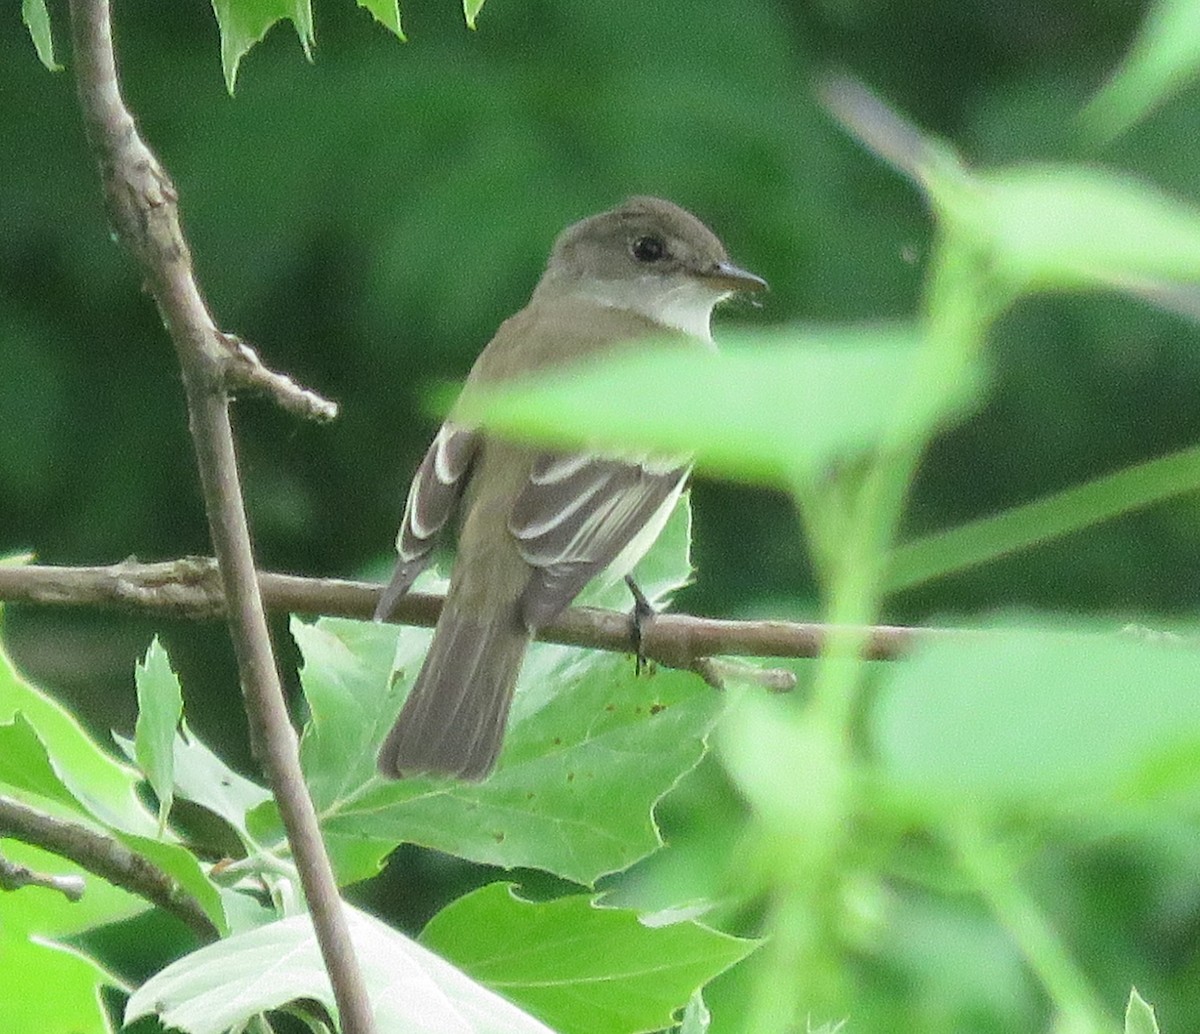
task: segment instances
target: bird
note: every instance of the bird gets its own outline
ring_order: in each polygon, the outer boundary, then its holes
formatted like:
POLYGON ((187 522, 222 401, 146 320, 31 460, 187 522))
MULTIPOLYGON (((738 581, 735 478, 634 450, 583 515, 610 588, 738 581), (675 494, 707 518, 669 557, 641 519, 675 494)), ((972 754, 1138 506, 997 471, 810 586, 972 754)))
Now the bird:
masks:
POLYGON ((543 273, 525 307, 503 323, 478 358, 411 482, 396 542, 398 561, 375 611, 375 620, 387 620, 421 571, 430 564, 436 542, 457 517, 458 541, 447 594, 424 663, 378 755, 378 771, 391 779, 425 774, 481 782, 495 769, 524 655, 536 632, 559 615, 591 579, 604 571, 613 581, 629 572, 661 532, 691 473, 688 458, 548 450, 500 438, 460 416, 464 401, 477 391, 517 377, 640 347, 691 347, 701 352, 715 350, 709 323, 714 306, 737 292, 764 291, 766 281, 731 262, 722 241, 698 218, 669 200, 640 196, 568 226, 556 239, 543 273))

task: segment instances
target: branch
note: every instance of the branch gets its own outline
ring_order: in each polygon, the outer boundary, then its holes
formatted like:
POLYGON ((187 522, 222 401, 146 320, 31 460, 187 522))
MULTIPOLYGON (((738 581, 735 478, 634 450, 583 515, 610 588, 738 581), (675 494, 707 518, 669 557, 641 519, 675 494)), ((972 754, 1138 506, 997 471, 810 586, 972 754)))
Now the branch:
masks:
MULTIPOLYGON (((190 620, 214 620, 224 615, 224 598, 213 559, 196 557, 143 565, 133 560, 101 567, 0 567, 0 601, 42 605, 102 607, 190 620)), ((670 612, 658 614, 644 626, 642 648, 647 657, 664 666, 695 670, 707 657, 724 656, 815 658, 831 630, 828 625, 769 620, 755 621, 720 620, 670 612)), ((370 620, 381 591, 379 584, 259 572, 258 579, 265 605, 275 611, 325 615, 370 620)), ((539 631, 541 641, 618 652, 635 652, 629 614, 576 606, 539 631)), ((865 652, 871 660, 896 660, 920 643, 987 634, 976 630, 886 626, 871 627, 865 652)), ((444 597, 412 592, 397 602, 393 622, 432 628, 440 612, 444 597)))
POLYGON ((176 190, 154 154, 143 141, 119 91, 108 0, 71 0, 70 13, 80 101, 92 147, 98 158, 109 213, 116 235, 138 262, 177 353, 184 380, 192 438, 250 726, 251 741, 269 779, 290 842, 345 1034, 370 1034, 374 1027, 371 1007, 354 953, 340 898, 299 765, 297 737, 290 722, 268 634, 253 561, 228 410, 228 389, 252 384, 269 391, 291 409, 328 415, 336 410, 296 396, 291 380, 262 371, 254 352, 217 330, 196 282, 187 245, 179 222, 176 190))
MULTIPOLYGON (((54 818, 7 797, 0 796, 0 836, 27 843, 68 859, 87 871, 148 901, 179 919, 192 930, 204 944, 218 939, 219 933, 196 899, 167 874, 143 856, 131 851, 117 840, 80 825, 54 818)), ((55 888, 68 893, 67 887, 60 886, 55 888)), ((48 877, 61 882, 65 877, 48 877)))

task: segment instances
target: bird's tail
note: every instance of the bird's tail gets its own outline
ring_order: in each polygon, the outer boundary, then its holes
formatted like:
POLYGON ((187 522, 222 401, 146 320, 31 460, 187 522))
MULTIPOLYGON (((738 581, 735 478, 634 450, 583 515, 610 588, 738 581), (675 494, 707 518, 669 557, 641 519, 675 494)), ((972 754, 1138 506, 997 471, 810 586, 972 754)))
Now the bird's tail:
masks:
POLYGON ((413 687, 378 756, 378 768, 384 775, 394 778, 417 774, 438 774, 480 781, 492 771, 501 746, 515 686, 531 636, 515 603, 498 613, 465 615, 451 598, 441 613, 429 651, 413 687))

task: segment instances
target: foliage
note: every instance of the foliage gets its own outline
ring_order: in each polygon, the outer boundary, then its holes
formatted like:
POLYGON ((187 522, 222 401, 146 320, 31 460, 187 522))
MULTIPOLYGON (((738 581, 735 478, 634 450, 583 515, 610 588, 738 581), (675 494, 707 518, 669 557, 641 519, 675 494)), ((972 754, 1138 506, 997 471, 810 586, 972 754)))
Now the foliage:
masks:
MULTIPOLYGON (((1065 311, 1034 295, 1107 290, 1193 317, 1200 283, 1200 211, 1139 178, 1072 159, 973 169, 942 145, 923 139, 912 174, 932 210, 935 228, 921 297, 909 324, 850 330, 843 323, 748 336, 706 366, 662 358, 593 369, 584 377, 496 393, 479 415, 512 433, 563 442, 594 434, 622 444, 694 449, 711 474, 781 486, 796 503, 816 577, 819 615, 839 627, 794 700, 738 690, 719 703, 691 677, 671 671, 636 680, 626 660, 543 646, 531 651, 499 772, 478 788, 426 780, 384 785, 373 773, 373 751, 404 696, 427 635, 337 621, 292 622, 307 713, 301 756, 342 881, 369 880, 398 843, 416 844, 519 873, 520 895, 485 870, 428 923, 419 943, 357 911, 353 923, 390 1031, 430 1022, 468 1030, 651 1030, 678 1020, 686 1031, 895 1030, 1118 1030, 1122 1002, 1126 1034, 1158 1031, 1154 1012, 1130 985, 1145 985, 1178 1030, 1200 1017, 1188 960, 1170 958, 1194 934, 1199 718, 1195 701, 1196 652, 1187 640, 1112 632, 1112 622, 1023 611, 929 640, 904 661, 884 667, 860 660, 864 627, 884 615, 895 591, 941 578, 1195 489, 1195 445, 1088 482, 1088 464, 1064 492, 920 538, 921 463, 987 415, 1006 378, 994 344, 1031 312, 1069 311, 1102 336, 1127 334, 1128 320, 1088 297, 1065 311)), ((139 717, 133 742, 118 740, 136 771, 101 748, 68 712, 9 665, 0 666, 0 778, 5 793, 114 837, 173 875, 227 937, 168 965, 165 953, 129 1001, 129 1019, 153 1013, 189 1031, 217 1031, 302 998, 333 1008, 305 918, 292 914, 295 880, 270 799, 182 723, 178 680, 157 643, 137 673, 139 717), (179 800, 219 818, 239 856, 216 865, 179 836, 179 800)), ((29 906, 33 890, 3 900, 5 953, 28 963, 0 971, 5 1002, 28 971, 55 995, 20 990, 31 1030, 104 1029, 97 988, 124 986, 95 953, 48 944, 106 923, 127 923, 142 904, 93 880, 83 908, 29 906)), ((1196 71, 1192 6, 1163 0, 1126 63, 1081 115, 1092 138, 1118 139, 1196 71)), ((290 18, 307 50, 314 35, 308 4, 246 5, 216 3, 228 89, 247 50, 281 17, 290 18)), ((641 574, 662 600, 689 580, 691 524, 683 507, 641 574)), ((433 282, 461 256, 431 237, 423 305, 465 326, 479 301, 433 282)), ((593 72, 606 111, 623 97, 652 125, 667 75, 630 93, 593 72)), ((477 268, 503 268, 512 242, 545 229, 527 222, 476 245, 477 268)), ((775 115, 704 98, 723 134, 775 115)), ((604 141, 627 179, 657 162, 612 133, 604 141)), ((55 62, 44 3, 21 9, 44 64, 55 62)), ((534 133, 511 149, 513 183, 543 155, 534 133)), ((382 275, 402 279, 409 255, 374 240, 382 275)), ((5 855, 54 872, 62 862, 4 841, 5 855)), ((1034 456, 1045 420, 1003 442, 1034 456)), ((262 211, 307 203, 273 182, 262 211)), ((1136 560, 1103 557, 1139 584, 1151 576, 1136 560)), ((427 229, 438 221, 415 199, 403 217, 427 229)), ((793 232, 774 210, 759 218, 766 236, 793 232)), ((609 31, 578 4, 579 36, 609 31)), ((399 10, 364 4, 399 35, 399 10)), ((21 314, 0 308, 8 336, 20 341, 21 314)), ((988 601, 959 594, 954 606, 982 616, 988 601)), ((1169 140, 1148 158, 1168 163, 1185 149, 1169 140)), ((490 127, 510 127, 497 85, 490 127)), ((774 50, 759 59, 777 99, 774 50)), ((466 172, 439 185, 451 193, 474 181, 466 172)), ((987 151, 986 111, 974 131, 987 151)))

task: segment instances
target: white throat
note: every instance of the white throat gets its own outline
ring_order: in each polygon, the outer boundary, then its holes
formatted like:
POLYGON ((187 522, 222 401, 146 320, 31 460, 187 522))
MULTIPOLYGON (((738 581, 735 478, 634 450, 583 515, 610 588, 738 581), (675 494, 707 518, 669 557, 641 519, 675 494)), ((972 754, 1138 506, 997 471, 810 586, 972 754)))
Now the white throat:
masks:
POLYGON ((587 297, 600 304, 636 312, 656 322, 694 337, 715 348, 711 332, 711 313, 716 304, 729 296, 730 292, 717 291, 691 278, 680 278, 665 290, 660 278, 645 277, 634 281, 600 281, 589 284, 585 292, 587 297))

